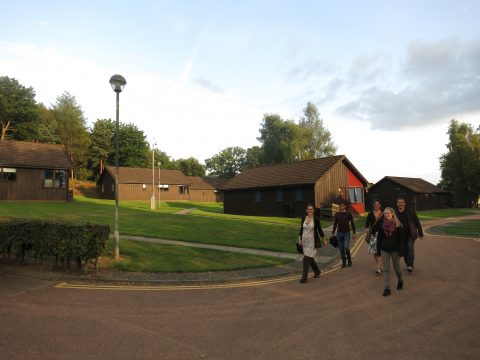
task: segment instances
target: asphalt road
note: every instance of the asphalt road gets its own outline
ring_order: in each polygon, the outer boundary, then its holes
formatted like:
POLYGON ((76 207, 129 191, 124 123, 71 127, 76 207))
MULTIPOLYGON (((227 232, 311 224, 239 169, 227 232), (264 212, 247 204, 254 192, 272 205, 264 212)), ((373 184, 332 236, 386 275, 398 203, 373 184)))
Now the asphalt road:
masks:
POLYGON ((480 243, 471 239, 428 236, 416 243, 416 266, 414 274, 405 273, 405 289, 401 291, 392 290, 392 296, 382 298, 383 278, 374 274, 374 263, 364 245, 354 259, 353 267, 330 272, 317 279, 310 278, 307 284, 302 285, 295 280, 241 288, 205 288, 195 290, 137 291, 54 288, 51 283, 18 278, 16 286, 5 287, 12 281, 0 273, 0 324, 0 359, 283 359, 480 359, 480 243))

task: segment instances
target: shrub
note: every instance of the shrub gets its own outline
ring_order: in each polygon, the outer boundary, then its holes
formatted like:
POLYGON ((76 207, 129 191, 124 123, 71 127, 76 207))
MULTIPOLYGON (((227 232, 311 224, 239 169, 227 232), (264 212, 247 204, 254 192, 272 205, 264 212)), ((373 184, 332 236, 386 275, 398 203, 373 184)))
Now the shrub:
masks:
POLYGON ((109 225, 102 225, 85 223, 83 224, 58 221, 19 219, 5 219, 0 222, 0 251, 9 256, 12 252, 23 261, 26 254, 32 252, 36 259, 42 260, 46 257, 51 259, 53 268, 57 267, 59 261, 69 264, 71 260, 75 260, 80 268, 83 264, 86 273, 88 261, 94 259, 96 269, 97 267, 97 260, 104 249, 110 233, 109 225))

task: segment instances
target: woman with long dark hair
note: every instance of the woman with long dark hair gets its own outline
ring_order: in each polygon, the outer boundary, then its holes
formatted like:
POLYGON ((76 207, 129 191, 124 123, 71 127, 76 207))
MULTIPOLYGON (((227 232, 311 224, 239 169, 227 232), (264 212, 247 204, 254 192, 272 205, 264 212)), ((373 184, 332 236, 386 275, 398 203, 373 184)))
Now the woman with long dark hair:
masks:
POLYGON ((314 206, 309 204, 306 211, 307 212, 306 216, 302 217, 299 234, 298 243, 303 246, 303 270, 300 282, 302 284, 307 282, 309 268, 311 267, 314 272, 314 278, 318 278, 321 272, 315 260, 316 249, 321 247, 321 239, 323 239, 326 246, 326 242, 322 228, 321 229, 320 219, 314 215, 314 206))
MULTIPOLYGON (((366 236, 370 235, 370 237, 375 237, 376 235, 372 228, 377 223, 381 221, 383 213, 382 211, 381 204, 377 199, 373 203, 373 210, 368 213, 365 224, 365 228, 367 232, 366 236)), ((377 275, 381 275, 383 273, 382 260, 381 256, 378 256, 376 252, 373 254, 376 265, 376 271, 375 271, 377 275)), ((365 239, 369 242, 370 242, 370 239, 365 239)))

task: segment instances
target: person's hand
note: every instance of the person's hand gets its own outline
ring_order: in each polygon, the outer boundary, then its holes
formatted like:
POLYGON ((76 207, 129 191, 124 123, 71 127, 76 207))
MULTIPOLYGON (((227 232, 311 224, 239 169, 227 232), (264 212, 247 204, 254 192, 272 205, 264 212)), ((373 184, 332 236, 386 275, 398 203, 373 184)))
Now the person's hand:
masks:
POLYGON ((323 241, 325 246, 329 245, 328 244, 327 240, 324 236, 323 241))
POLYGON ((356 235, 354 232, 352 235, 353 240, 354 239, 356 239, 356 235))

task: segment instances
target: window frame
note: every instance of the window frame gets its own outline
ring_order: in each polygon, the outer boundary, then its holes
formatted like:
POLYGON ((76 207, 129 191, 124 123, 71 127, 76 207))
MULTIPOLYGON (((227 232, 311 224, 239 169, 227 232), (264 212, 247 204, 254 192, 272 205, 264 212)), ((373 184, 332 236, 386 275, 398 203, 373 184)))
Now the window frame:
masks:
POLYGON ((68 176, 66 171, 65 170, 53 169, 45 169, 42 173, 42 184, 44 189, 66 189, 67 185, 68 178, 66 177, 68 176), (57 173, 61 173, 63 177, 63 183, 59 181, 61 180, 56 176, 57 173), (47 172, 51 172, 52 176, 47 178, 47 172), (47 181, 51 181, 51 185, 47 185, 47 181), (58 181, 58 185, 56 185, 57 180, 58 181))
POLYGON ((3 182, 16 182, 16 176, 17 170, 16 168, 0 167, 0 181, 3 182), (13 174, 13 176, 11 175, 3 175, 6 174, 13 174), (6 170, 14 170, 12 171, 4 171, 6 170))

